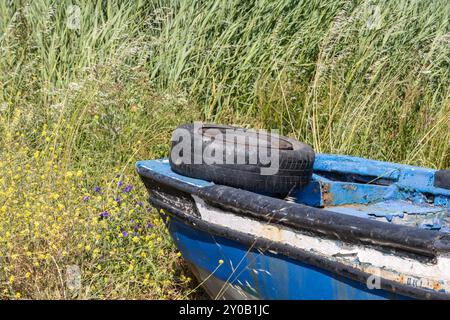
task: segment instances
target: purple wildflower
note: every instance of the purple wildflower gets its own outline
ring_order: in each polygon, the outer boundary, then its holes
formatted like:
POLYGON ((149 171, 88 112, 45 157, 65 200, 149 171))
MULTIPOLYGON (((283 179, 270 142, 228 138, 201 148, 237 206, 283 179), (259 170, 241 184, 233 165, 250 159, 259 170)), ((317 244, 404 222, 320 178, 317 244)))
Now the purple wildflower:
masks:
POLYGON ((108 218, 109 217, 109 213, 107 211, 103 211, 105 212, 100 213, 100 218, 105 219, 103 218, 108 218))
POLYGON ((152 223, 148 223, 147 226, 147 228, 153 228, 154 227, 152 223))
POLYGON ((126 237, 128 236, 128 232, 124 231, 123 230, 122 234, 125 238, 126 237))
POLYGON ((118 204, 120 205, 121 203, 121 198, 120 197, 116 197, 115 200, 117 203, 118 204))
POLYGON ((131 186, 133 185, 128 185, 123 189, 123 193, 127 193, 131 191, 133 187, 131 186))
POLYGON ((121 179, 118 183, 118 186, 121 187, 122 187, 124 183, 121 179))
POLYGON ((143 205, 142 201, 139 201, 138 204, 139 207, 142 207, 143 205))
POLYGON ((99 186, 95 186, 94 188, 94 192, 99 193, 101 192, 101 188, 99 186))
POLYGON ((90 197, 89 196, 85 196, 83 199, 84 202, 86 202, 90 200, 90 197))

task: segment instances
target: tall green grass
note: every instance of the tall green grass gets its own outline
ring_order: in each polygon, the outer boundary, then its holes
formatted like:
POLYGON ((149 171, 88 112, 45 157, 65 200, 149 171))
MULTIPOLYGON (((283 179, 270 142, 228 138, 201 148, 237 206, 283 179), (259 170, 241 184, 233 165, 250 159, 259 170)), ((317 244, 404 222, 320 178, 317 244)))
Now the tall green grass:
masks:
MULTIPOLYGON (((72 30, 67 27, 69 1, 3 1, 0 5, 2 58, 0 62, 3 101, 15 102, 21 99, 25 88, 32 88, 31 101, 40 103, 40 109, 49 116, 49 106, 55 103, 54 91, 67 88, 71 82, 82 82, 101 69, 110 69, 109 73, 119 84, 132 83, 136 73, 147 73, 148 89, 157 92, 182 97, 200 111, 204 120, 238 123, 278 129, 311 144, 317 152, 345 153, 435 167, 449 166, 450 61, 450 3, 445 0, 422 1, 414 0, 390 1, 269 1, 262 0, 251 3, 236 1, 91 1, 72 2, 81 8, 80 30, 72 30), (126 79, 114 74, 118 65, 129 68, 126 79)), ((122 100, 115 110, 128 102, 122 100)))
MULTIPOLYGON (((139 185, 132 166, 137 159, 167 156, 170 132, 178 123, 196 120, 223 122, 278 130, 311 144, 317 152, 341 153, 439 168, 450 167, 450 2, 446 0, 418 1, 261 0, 250 2, 231 0, 200 1, 186 0, 134 1, 6 0, 0 2, 0 271, 0 297, 152 298, 185 297, 188 293, 172 243, 161 227, 154 232, 156 238, 134 242, 95 240, 90 218, 106 208, 120 189, 116 186, 118 178, 139 185), (84 291, 71 296, 65 291, 60 270, 71 264, 82 265, 84 291), (103 196, 80 207, 79 202, 97 185, 102 185, 103 196), (27 229, 35 221, 52 221, 49 230, 27 229), (79 28, 73 28, 72 4, 80 7, 79 28), (73 211, 81 218, 76 235, 70 231, 73 211), (35 211, 31 210, 26 198, 45 202, 35 211), (125 253, 115 260, 104 258, 108 251, 125 253), (80 170, 84 173, 73 181, 66 178, 80 170), (52 207, 60 208, 63 219, 58 217, 52 207), (30 225, 16 215, 24 215, 30 225), (59 190, 69 183, 71 188, 59 190)), ((131 227, 130 217, 143 225, 147 219, 131 201, 145 200, 145 190, 135 187, 128 204, 118 208, 114 228, 96 235, 103 239, 117 236, 118 230, 131 227)))
POLYGON ((181 2, 176 12, 165 24, 151 69, 153 76, 161 87, 181 88, 197 97, 205 119, 213 121, 248 122, 269 128, 277 128, 309 143, 319 152, 345 153, 436 167, 449 167, 450 59, 450 4, 447 0, 424 1, 281 1, 248 2, 236 1, 181 2))

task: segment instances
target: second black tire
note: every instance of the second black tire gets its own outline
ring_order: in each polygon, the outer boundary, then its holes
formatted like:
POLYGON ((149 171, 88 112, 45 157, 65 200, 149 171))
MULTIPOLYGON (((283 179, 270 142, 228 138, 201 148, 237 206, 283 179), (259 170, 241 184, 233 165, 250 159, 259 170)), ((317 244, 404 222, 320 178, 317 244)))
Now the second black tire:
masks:
POLYGON ((315 155, 311 147, 294 139, 269 133, 258 133, 262 140, 266 139, 266 147, 272 150, 268 152, 278 152, 278 171, 274 174, 267 175, 261 174, 261 168, 267 167, 271 164, 263 164, 258 160, 256 164, 249 164, 252 150, 249 146, 255 136, 255 131, 242 128, 222 125, 210 124, 197 125, 189 124, 180 125, 175 131, 172 140, 172 147, 169 159, 172 170, 182 175, 213 182, 217 184, 226 185, 258 193, 277 196, 287 195, 291 190, 305 186, 311 179, 315 155), (194 163, 194 154, 205 149, 208 145, 211 148, 215 142, 215 133, 225 134, 226 130, 231 130, 234 134, 246 139, 245 145, 224 139, 220 139, 220 143, 234 151, 235 157, 243 157, 248 161, 244 164, 226 164, 226 154, 214 155, 215 160, 219 156, 224 160, 219 164, 202 161, 202 163, 194 163), (179 143, 183 143, 182 139, 186 139, 186 133, 189 133, 188 137, 191 146, 189 163, 183 162, 183 153, 172 152, 179 143), (194 151, 194 144, 201 145, 201 149, 194 151), (183 138, 179 138, 181 134, 175 134, 178 130, 183 130, 183 138), (278 139, 276 145, 272 144, 274 138, 278 139), (261 134, 267 136, 262 138, 261 134))

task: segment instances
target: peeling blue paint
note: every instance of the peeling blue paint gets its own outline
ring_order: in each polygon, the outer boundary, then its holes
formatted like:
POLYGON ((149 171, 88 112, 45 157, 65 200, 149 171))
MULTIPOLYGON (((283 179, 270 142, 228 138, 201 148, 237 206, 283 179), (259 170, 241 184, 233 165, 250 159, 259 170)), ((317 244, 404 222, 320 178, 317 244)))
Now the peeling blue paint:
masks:
POLYGON ((303 189, 296 192, 293 196, 297 202, 312 206, 328 208, 335 212, 371 219, 383 218, 385 222, 414 226, 419 228, 449 232, 450 225, 447 219, 450 205, 450 192, 445 189, 437 188, 433 186, 435 170, 345 156, 328 155, 318 154, 314 165, 315 173, 311 182, 303 189), (334 180, 323 177, 330 172, 342 176, 347 173, 346 182, 334 180), (372 177, 371 183, 351 182, 351 175, 358 175, 358 180, 364 180, 363 175, 372 177), (377 177, 390 180, 389 185, 377 185, 377 177), (415 215, 412 219, 409 215, 415 215))

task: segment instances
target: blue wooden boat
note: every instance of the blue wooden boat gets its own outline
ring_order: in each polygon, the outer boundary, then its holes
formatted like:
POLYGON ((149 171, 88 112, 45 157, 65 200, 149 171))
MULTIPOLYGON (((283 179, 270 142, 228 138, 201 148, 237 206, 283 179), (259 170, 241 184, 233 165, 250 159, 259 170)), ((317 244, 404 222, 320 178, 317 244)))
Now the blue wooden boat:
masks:
POLYGON ((271 197, 180 175, 172 171, 167 159, 140 161, 136 164, 137 170, 149 192, 151 205, 159 209, 178 248, 194 273, 212 298, 223 299, 450 299, 450 191, 448 183, 448 172, 346 156, 316 154, 312 179, 307 186, 293 193, 286 199, 271 197))

